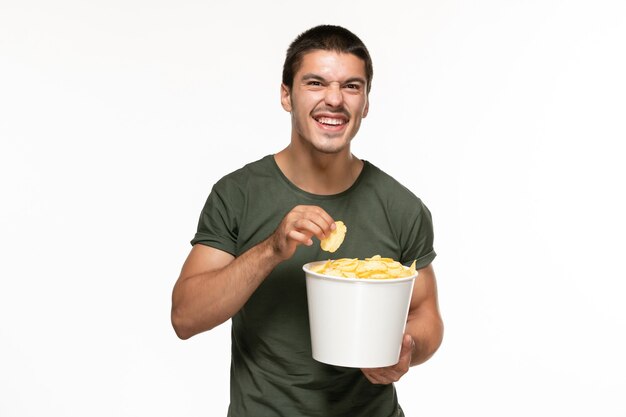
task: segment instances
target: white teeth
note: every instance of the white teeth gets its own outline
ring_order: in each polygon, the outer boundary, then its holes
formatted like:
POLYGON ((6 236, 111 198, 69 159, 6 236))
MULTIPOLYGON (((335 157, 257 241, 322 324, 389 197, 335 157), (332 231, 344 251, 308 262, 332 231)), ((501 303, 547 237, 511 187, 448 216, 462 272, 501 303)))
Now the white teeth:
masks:
POLYGON ((322 117, 315 119, 319 122, 323 124, 334 125, 340 125, 345 123, 346 122, 342 119, 338 119, 326 117, 322 117))

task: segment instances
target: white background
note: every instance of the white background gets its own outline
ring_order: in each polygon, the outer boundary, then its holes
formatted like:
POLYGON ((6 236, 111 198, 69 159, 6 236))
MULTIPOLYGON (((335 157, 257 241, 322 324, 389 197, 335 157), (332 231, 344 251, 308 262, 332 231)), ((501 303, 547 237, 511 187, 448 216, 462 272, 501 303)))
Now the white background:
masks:
POLYGON ((184 342, 177 339, 169 323, 170 295, 195 230, 198 215, 212 184, 225 174, 288 144, 290 118, 279 105, 279 83, 285 49, 298 33, 320 23, 342 24, 357 33, 371 49, 375 71, 370 112, 354 142, 353 151, 396 177, 424 200, 434 215, 440 302, 447 329, 443 346, 429 362, 413 369, 396 385, 407 416, 592 416, 626 416, 624 241, 625 234, 624 152, 618 144, 626 139, 626 7, 623 1, 406 1, 229 2, 148 0, 70 1, 0 1, 0 416, 224 416, 228 405, 229 323, 184 342))

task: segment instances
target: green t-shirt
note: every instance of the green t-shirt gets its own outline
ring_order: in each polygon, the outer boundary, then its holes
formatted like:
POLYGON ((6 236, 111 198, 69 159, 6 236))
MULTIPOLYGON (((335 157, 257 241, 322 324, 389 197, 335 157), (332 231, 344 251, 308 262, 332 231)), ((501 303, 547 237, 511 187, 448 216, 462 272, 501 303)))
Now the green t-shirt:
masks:
MULTIPOLYGON (((321 251, 318 242, 311 246, 299 246, 294 256, 274 269, 232 320, 231 394, 228 417, 346 417, 403 417, 393 385, 374 385, 367 380, 359 369, 327 365, 312 359, 305 280, 302 264, 331 258, 331 254, 321 251)), ((215 184, 201 214, 197 232, 192 242, 210 246, 238 256, 269 236, 288 212, 296 205, 316 205, 322 207, 336 220, 343 220, 348 229, 344 242, 332 256, 333 260, 342 257, 363 258, 378 254, 398 260, 407 265, 416 260, 417 269, 427 266, 435 257, 431 214, 421 200, 391 177, 366 161, 359 177, 349 189, 336 195, 314 195, 299 189, 286 178, 275 162, 273 155, 269 155, 226 176, 215 184)))

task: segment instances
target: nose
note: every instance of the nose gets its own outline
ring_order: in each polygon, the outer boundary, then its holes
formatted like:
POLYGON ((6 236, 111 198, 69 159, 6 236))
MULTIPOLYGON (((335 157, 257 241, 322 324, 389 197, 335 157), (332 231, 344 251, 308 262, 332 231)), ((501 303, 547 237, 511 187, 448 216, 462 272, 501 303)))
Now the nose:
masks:
POLYGON ((334 82, 329 84, 326 90, 325 99, 325 103, 329 106, 334 107, 338 107, 342 106, 343 101, 343 97, 340 85, 334 82))

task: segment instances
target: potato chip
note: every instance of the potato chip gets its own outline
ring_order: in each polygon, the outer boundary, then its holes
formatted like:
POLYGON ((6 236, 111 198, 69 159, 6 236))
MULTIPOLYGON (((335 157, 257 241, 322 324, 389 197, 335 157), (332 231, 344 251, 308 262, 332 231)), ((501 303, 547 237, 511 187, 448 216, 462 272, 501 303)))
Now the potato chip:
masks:
POLYGON ((336 227, 327 238, 321 240, 320 245, 321 249, 328 252, 334 253, 340 246, 343 242, 347 231, 347 227, 345 225, 342 221, 336 221, 335 223, 336 227))
POLYGON ((404 267, 400 262, 395 261, 391 258, 383 258, 376 254, 375 256, 361 260, 357 258, 342 258, 335 260, 329 260, 314 267, 312 271, 317 273, 339 277, 371 279, 389 279, 407 277, 416 274, 415 260, 409 268, 404 267))
POLYGON ((330 266, 331 261, 328 261, 324 264, 320 264, 312 268, 311 269, 312 272, 321 273, 325 270, 330 266))

